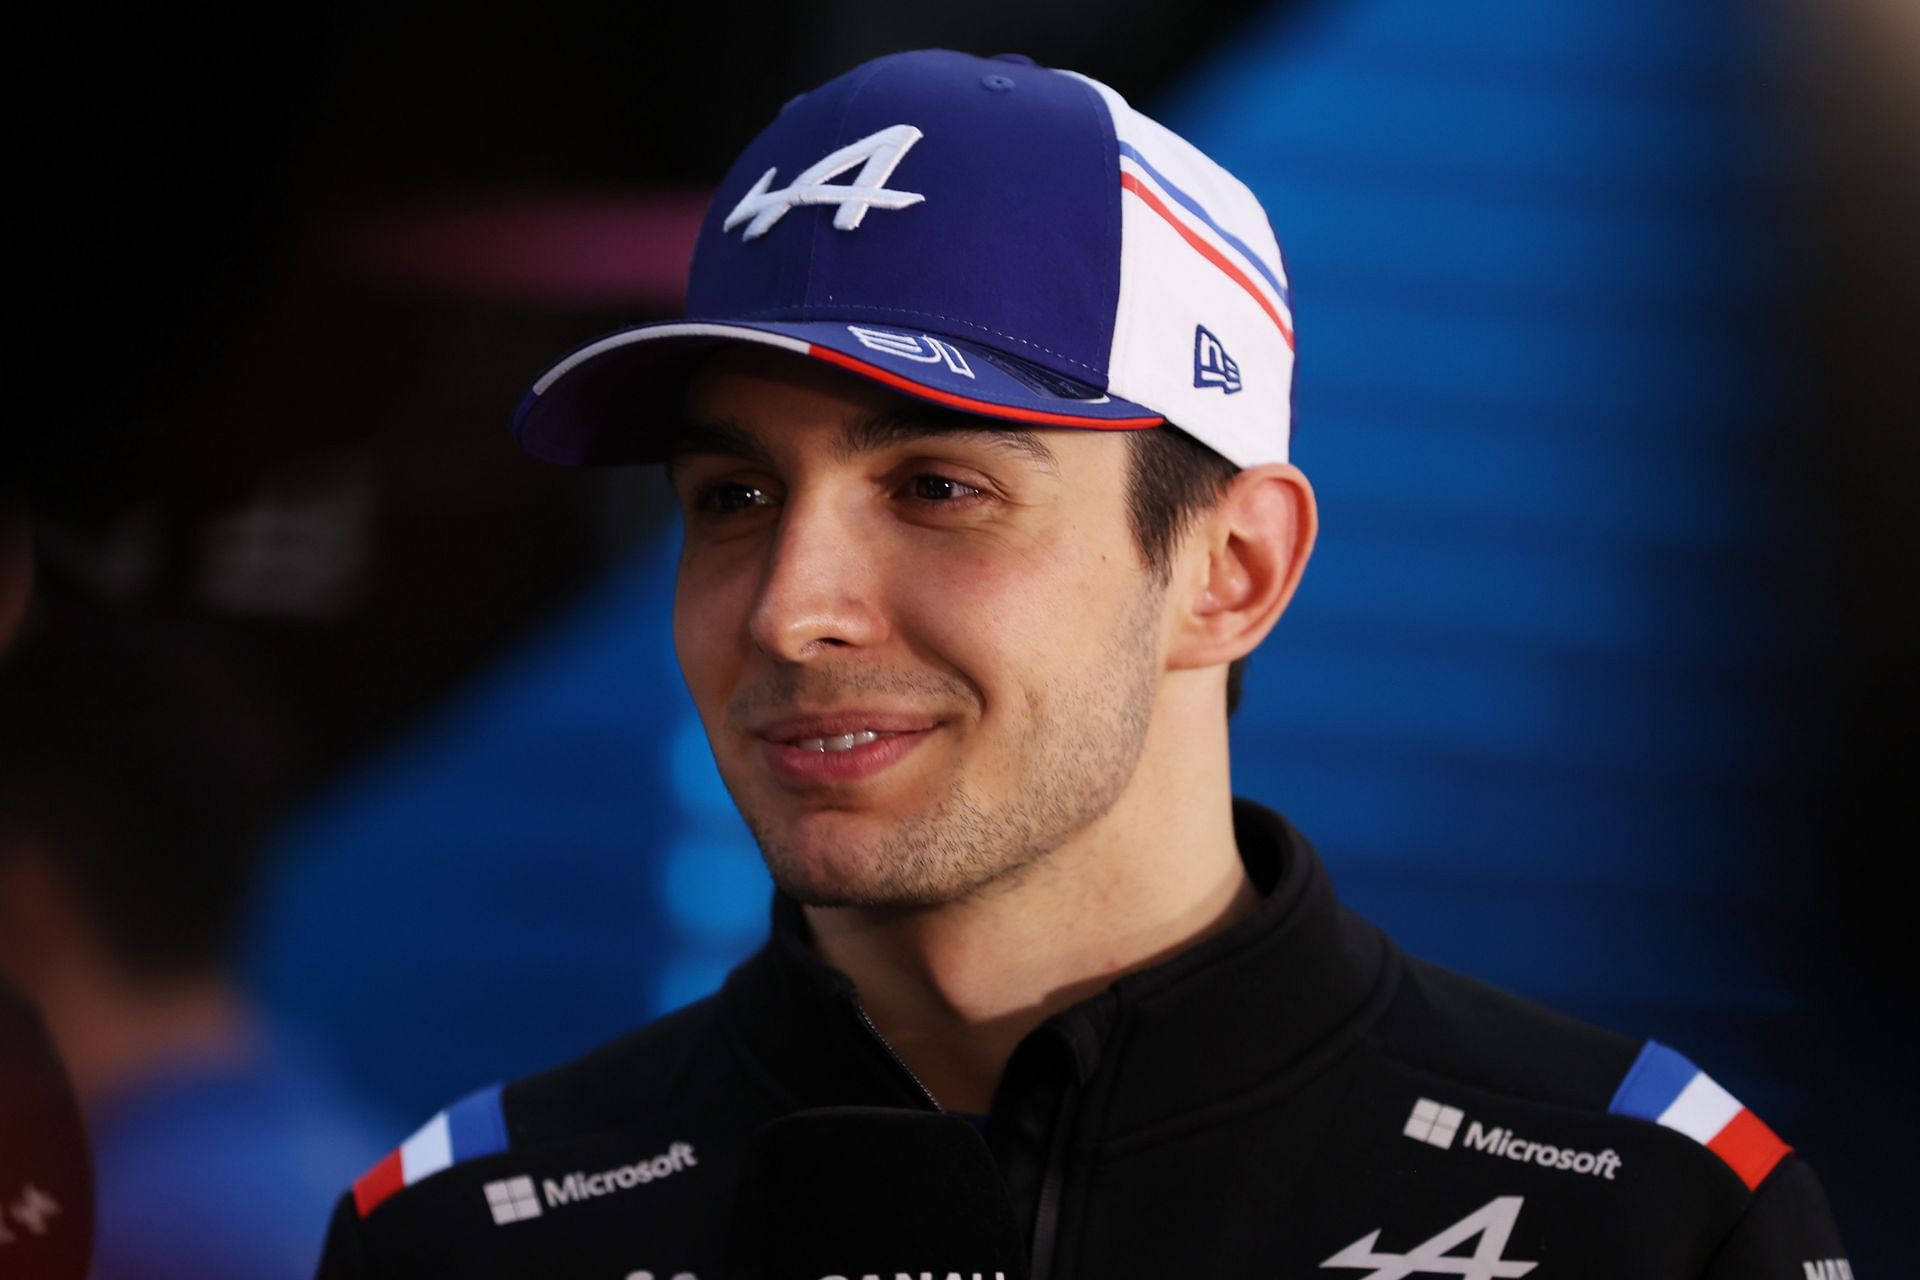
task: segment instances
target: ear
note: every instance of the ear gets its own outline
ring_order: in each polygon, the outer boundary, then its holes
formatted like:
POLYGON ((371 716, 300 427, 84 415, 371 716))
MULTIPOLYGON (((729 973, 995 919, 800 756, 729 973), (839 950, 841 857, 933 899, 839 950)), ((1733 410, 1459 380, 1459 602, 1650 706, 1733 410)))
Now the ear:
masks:
POLYGON ((1186 592, 1168 662, 1175 668, 1200 668, 1228 664, 1254 650, 1278 621, 1301 578, 1317 534, 1317 506, 1312 488, 1303 473, 1290 464, 1275 463, 1242 470, 1184 541, 1177 560, 1175 590, 1186 592))

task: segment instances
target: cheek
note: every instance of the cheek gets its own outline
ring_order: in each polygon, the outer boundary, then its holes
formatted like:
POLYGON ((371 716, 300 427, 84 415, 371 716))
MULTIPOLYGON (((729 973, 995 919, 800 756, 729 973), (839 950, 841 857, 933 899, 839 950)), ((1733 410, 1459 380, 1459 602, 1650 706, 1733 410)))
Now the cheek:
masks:
POLYGON ((683 561, 676 582, 673 611, 673 638, 677 658, 685 683, 704 717, 723 699, 736 681, 740 667, 741 647, 751 607, 751 586, 743 574, 718 571, 716 566, 683 561))
MULTIPOLYGON (((1030 547, 989 546, 941 557, 938 564, 904 562, 890 575, 902 629, 912 642, 953 667, 981 691, 990 713, 1013 692, 1049 683, 1053 671, 1075 662, 1078 648, 1109 609, 1099 569, 1065 538, 1030 547)), ((1028 695, 1018 694, 1018 706, 1026 706, 1028 695)))

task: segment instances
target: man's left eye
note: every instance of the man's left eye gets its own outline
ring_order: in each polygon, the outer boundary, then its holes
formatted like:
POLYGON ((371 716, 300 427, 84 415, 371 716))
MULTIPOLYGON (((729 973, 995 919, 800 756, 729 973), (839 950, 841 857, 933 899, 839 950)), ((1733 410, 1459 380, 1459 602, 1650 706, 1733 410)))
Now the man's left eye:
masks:
POLYGON ((922 501, 934 503, 945 503, 980 496, 983 491, 973 486, 941 475, 925 474, 912 477, 909 487, 913 497, 922 501))

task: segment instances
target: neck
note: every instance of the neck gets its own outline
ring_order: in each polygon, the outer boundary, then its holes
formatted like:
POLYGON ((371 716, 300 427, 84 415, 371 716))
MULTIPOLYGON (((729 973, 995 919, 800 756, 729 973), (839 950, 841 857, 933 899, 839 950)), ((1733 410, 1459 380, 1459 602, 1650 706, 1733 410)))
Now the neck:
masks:
POLYGON ((1159 708, 1131 783, 1113 807, 1020 875, 957 901, 914 911, 808 907, 809 922, 820 957, 852 978, 868 1013, 887 1041, 946 1108, 984 1114, 1008 1059, 1021 1040, 1050 1015, 1098 992, 1118 978, 1166 959, 1251 913, 1260 898, 1242 864, 1233 833, 1224 719, 1213 701, 1210 715, 1176 717, 1159 708))

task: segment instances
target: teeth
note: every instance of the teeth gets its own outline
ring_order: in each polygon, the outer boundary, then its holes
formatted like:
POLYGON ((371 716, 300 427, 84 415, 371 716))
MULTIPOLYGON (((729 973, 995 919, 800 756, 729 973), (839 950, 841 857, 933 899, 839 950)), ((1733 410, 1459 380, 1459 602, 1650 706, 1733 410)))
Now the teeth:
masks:
POLYGON ((878 740, 883 735, 874 731, 863 731, 834 737, 804 739, 795 741, 791 745, 798 749, 822 752, 843 751, 878 740))

